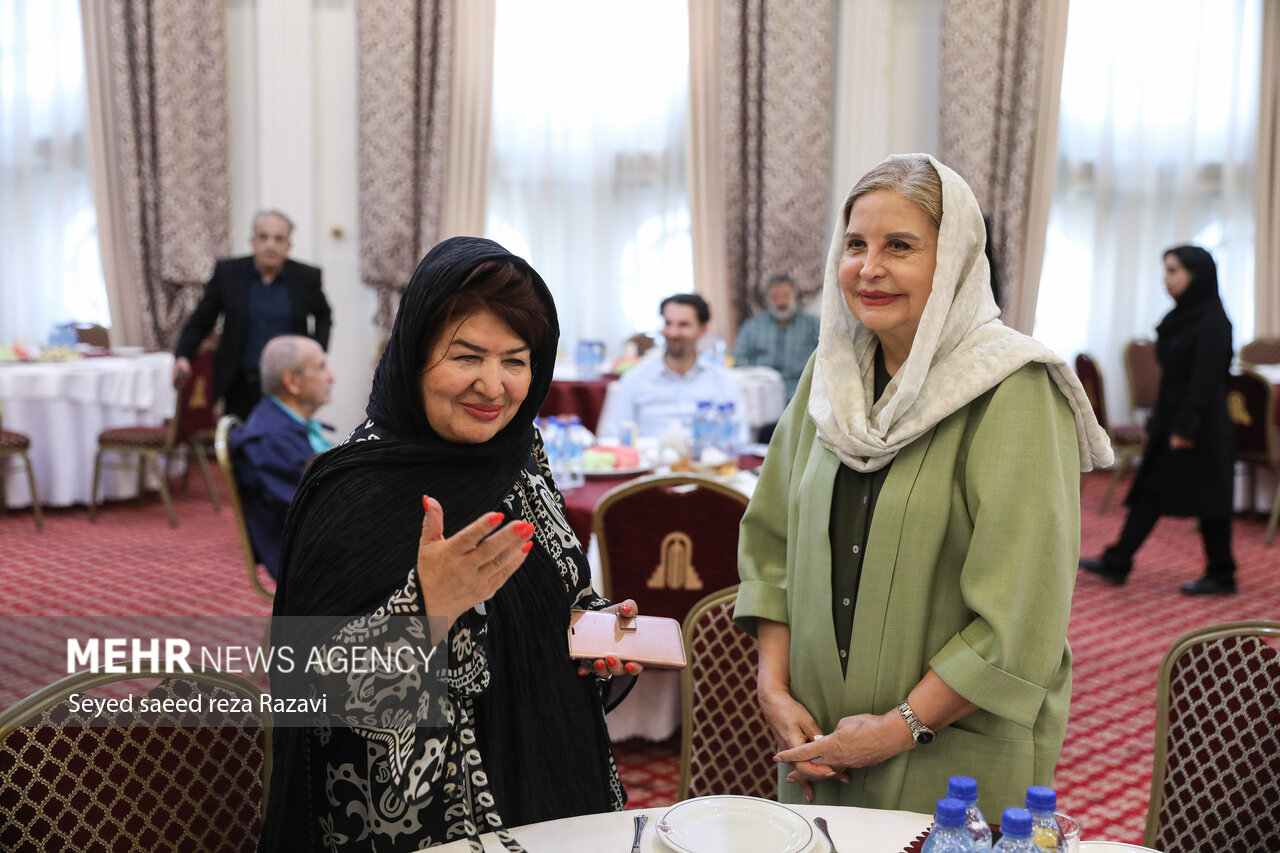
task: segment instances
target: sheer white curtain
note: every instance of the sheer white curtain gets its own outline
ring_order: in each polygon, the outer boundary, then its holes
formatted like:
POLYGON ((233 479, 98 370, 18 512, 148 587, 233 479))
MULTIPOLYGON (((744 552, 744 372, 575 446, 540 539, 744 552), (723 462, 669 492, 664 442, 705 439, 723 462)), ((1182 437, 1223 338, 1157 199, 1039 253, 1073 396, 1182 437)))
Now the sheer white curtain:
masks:
POLYGON ((497 0, 494 54, 492 157, 486 234, 531 262, 552 289, 560 316, 562 350, 569 355, 580 337, 604 340, 611 358, 629 334, 659 328, 658 303, 665 294, 693 290, 692 249, 685 172, 688 80, 688 0, 651 0, 642 4, 603 3, 598 0, 497 0))
POLYGON ((0 344, 45 342, 53 324, 75 320, 111 323, 100 264, 85 134, 86 116, 85 72, 78 0, 0 0, 0 344))
POLYGON ((1117 419, 1128 411, 1120 352, 1127 338, 1154 335, 1155 324, 1173 306, 1162 285, 1162 252, 1180 243, 1199 243, 1212 253, 1218 265, 1221 292, 1238 344, 1251 338, 1253 328, 1254 232, 1253 193, 1259 78, 1260 0, 1150 0, 1116 3, 1106 0, 1071 0, 1062 87, 1057 178, 1036 315, 1035 336, 1068 359, 1085 350, 1099 359, 1107 384, 1108 411, 1117 419))

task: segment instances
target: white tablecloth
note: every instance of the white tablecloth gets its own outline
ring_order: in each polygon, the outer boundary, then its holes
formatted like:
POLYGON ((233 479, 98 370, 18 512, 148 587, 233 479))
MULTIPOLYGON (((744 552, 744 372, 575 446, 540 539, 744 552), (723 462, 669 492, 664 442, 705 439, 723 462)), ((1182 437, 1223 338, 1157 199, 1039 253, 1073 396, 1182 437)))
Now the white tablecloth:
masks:
MULTIPOLYGON (((659 837, 655 826, 666 810, 659 808, 584 816, 514 828, 514 833, 518 841, 531 853, 624 853, 629 849, 634 833, 634 815, 648 814, 649 820, 643 832, 640 848, 644 853, 673 853, 659 837)), ((839 850, 857 853, 898 853, 931 825, 933 816, 901 811, 886 811, 848 807, 798 805, 789 807, 808 820, 821 816, 827 820, 830 831, 839 850)), ((457 853, 468 849, 466 840, 459 840, 446 845, 430 848, 430 853, 457 853)), ((815 826, 813 841, 804 853, 825 853, 830 847, 815 826)), ((503 853, 504 848, 494 835, 484 835, 485 850, 491 853, 503 853)))
MULTIPOLYGON (((176 398, 171 379, 173 356, 167 352, 135 356, 87 358, 68 362, 0 363, 0 400, 3 404, 3 427, 26 434, 31 440, 30 456, 42 506, 65 506, 89 503, 98 433, 109 428, 138 425, 159 426, 174 413, 176 398)), ((111 499, 135 496, 137 492, 137 476, 133 471, 104 466, 101 495, 111 499)), ((8 507, 29 506, 30 496, 25 476, 18 475, 19 465, 10 462, 5 490, 8 507)))

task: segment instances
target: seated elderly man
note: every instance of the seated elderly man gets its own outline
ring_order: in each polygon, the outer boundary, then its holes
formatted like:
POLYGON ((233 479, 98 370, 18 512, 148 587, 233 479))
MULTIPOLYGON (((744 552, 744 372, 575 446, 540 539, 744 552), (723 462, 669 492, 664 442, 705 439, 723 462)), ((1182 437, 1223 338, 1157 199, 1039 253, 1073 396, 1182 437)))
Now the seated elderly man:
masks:
POLYGON ((304 470, 314 456, 332 446, 321 432, 322 426, 312 415, 329 400, 334 374, 327 364, 324 351, 316 341, 304 336, 288 335, 272 338, 264 348, 259 362, 263 398, 255 405, 244 425, 232 434, 231 445, 232 461, 244 509, 246 523, 255 554, 273 578, 277 577, 285 516, 304 470))
POLYGON ((819 320, 816 316, 800 312, 794 283, 788 275, 778 274, 770 277, 766 283, 767 311, 749 318, 740 329, 734 349, 735 366, 766 366, 776 369, 783 377, 785 398, 788 402, 794 394, 801 375, 818 342, 819 320))
POLYGON ((718 408, 722 403, 733 403, 739 426, 737 441, 747 440, 744 398, 738 381, 731 371, 721 365, 698 360, 698 343, 707 331, 710 318, 710 306, 697 294, 682 293, 669 296, 660 303, 660 313, 664 320, 665 348, 627 371, 611 388, 598 430, 601 436, 619 436, 622 424, 635 422, 639 436, 659 437, 674 423, 680 424, 687 436, 691 435, 695 413, 700 402, 708 401, 718 408))

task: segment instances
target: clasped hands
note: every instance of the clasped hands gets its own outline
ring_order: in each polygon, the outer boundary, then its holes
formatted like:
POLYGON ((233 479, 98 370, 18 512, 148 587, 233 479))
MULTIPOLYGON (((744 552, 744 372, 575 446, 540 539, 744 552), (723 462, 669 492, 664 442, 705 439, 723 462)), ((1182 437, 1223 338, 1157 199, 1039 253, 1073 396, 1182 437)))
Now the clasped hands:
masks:
MULTIPOLYGON (((522 564, 533 547, 534 526, 527 521, 514 520, 501 527, 504 517, 500 512, 487 513, 449 537, 444 537, 444 515, 442 506, 436 499, 423 495, 424 516, 417 557, 417 574, 433 643, 444 636, 459 616, 468 610, 490 599, 522 564)), ((593 662, 595 667, 579 666, 579 675, 593 674, 603 677, 626 674, 638 674, 644 668, 638 663, 620 661, 611 657, 593 662)), ((638 613, 635 602, 629 599, 606 608, 603 612, 634 616, 638 613)))
POLYGON ((848 781, 847 769, 875 765, 915 746, 909 729, 895 709, 883 715, 861 714, 842 718, 832 733, 824 734, 810 713, 784 689, 760 693, 762 708, 777 743, 783 747, 772 758, 777 763, 788 763, 793 767, 785 780, 801 785, 807 802, 813 800, 813 781, 848 781))

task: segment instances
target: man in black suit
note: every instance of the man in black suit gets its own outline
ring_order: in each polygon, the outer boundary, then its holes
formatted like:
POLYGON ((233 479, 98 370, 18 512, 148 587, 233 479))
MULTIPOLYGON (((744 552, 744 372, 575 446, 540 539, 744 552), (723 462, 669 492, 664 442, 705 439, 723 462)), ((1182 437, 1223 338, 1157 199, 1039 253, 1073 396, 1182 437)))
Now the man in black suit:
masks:
POLYGON ((330 308, 322 291, 320 269, 288 259, 293 224, 282 212, 270 210, 258 213, 253 220, 252 255, 219 260, 200 301, 180 333, 175 349, 174 380, 178 384, 191 373, 191 362, 202 342, 222 315, 223 328, 214 358, 213 399, 224 401, 223 411, 245 420, 260 398, 259 358, 266 342, 282 334, 308 335, 326 349, 331 326, 330 308))

